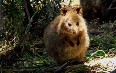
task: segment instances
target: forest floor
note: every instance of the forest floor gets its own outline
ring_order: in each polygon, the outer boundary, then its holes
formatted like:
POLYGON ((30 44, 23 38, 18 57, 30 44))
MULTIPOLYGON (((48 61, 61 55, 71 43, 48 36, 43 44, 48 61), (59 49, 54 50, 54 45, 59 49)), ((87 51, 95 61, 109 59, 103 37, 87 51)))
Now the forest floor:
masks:
POLYGON ((116 22, 112 22, 114 23, 110 22, 106 23, 105 22, 101 24, 97 22, 97 18, 96 20, 94 20, 88 24, 89 28, 89 30, 91 41, 91 45, 88 51, 88 53, 91 53, 91 59, 89 59, 89 61, 84 64, 91 67, 92 67, 92 73, 94 72, 97 73, 116 73, 116 22), (114 70, 115 70, 115 72, 111 72, 114 70))
MULTIPOLYGON (((67 66, 62 72, 59 73, 116 73, 116 22, 107 22, 100 24, 97 19, 95 19, 87 24, 88 26, 88 30, 90 37, 91 43, 87 53, 87 61, 83 64, 67 66)), ((17 62, 11 61, 13 62, 7 61, 10 63, 7 63, 4 61, 1 62, 0 69, 2 73, 52 73, 56 70, 57 70, 62 66, 58 66, 53 60, 49 58, 45 50, 43 49, 46 47, 37 46, 36 44, 43 45, 43 43, 42 39, 38 39, 40 40, 33 41, 38 43, 34 44, 34 46, 30 47, 26 47, 31 49, 27 52, 23 52, 23 56, 21 61, 21 58, 19 62, 17 62), (12 63, 12 67, 11 65, 12 63)))

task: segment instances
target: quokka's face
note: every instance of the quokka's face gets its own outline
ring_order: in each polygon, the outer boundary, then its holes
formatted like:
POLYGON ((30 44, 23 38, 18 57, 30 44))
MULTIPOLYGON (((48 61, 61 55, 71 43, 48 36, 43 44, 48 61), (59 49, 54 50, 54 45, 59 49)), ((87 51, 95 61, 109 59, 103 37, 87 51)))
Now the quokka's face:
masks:
POLYGON ((79 25, 80 25, 79 21, 73 22, 73 20, 69 18, 67 19, 66 20, 66 21, 62 23, 61 28, 62 32, 68 34, 76 35, 78 33, 79 25))
POLYGON ((80 8, 64 8, 64 10, 63 8, 61 12, 63 15, 60 31, 61 29, 61 33, 63 33, 69 35, 76 35, 80 32, 80 28, 82 28, 82 24, 81 26, 82 22, 81 24, 81 18, 82 18, 80 14, 79 15, 80 8))
POLYGON ((78 15, 76 14, 78 13, 72 12, 68 11, 70 12, 65 15, 67 16, 64 16, 64 20, 61 25, 61 29, 62 31, 60 32, 67 34, 67 35, 71 35, 75 36, 76 35, 80 32, 80 28, 83 28, 80 26, 82 26, 78 15))

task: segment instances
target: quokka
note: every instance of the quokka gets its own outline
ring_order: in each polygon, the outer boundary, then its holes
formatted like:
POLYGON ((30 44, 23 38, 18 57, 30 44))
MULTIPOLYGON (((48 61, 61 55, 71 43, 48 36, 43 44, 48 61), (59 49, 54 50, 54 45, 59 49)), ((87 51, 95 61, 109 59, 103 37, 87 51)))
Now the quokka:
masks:
POLYGON ((76 6, 78 7, 65 7, 61 8, 61 10, 59 11, 61 11, 60 15, 55 18, 48 26, 45 30, 44 35, 44 39, 46 47, 46 49, 48 53, 49 56, 55 60, 58 64, 62 64, 68 61, 74 60, 78 63, 83 62, 85 59, 87 49, 89 46, 89 37, 87 31, 87 26, 85 21, 82 15, 82 10, 80 6, 76 6))

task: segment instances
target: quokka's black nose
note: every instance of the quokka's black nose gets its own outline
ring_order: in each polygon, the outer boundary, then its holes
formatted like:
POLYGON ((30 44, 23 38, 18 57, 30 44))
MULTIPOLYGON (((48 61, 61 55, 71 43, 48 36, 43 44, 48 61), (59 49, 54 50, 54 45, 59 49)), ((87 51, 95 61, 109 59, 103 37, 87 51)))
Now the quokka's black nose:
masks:
POLYGON ((76 34, 76 32, 77 31, 73 30, 73 34, 76 34))

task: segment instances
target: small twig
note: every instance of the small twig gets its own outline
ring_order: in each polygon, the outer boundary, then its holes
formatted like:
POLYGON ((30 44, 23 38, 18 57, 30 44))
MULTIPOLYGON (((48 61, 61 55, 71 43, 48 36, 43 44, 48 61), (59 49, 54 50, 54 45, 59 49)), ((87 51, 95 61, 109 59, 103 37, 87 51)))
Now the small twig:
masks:
POLYGON ((68 61, 66 62, 57 69, 53 72, 55 73, 61 73, 64 69, 75 61, 76 60, 71 60, 73 61, 68 61))
POLYGON ((70 63, 70 61, 65 62, 64 64, 54 71, 54 73, 59 73, 63 71, 70 63))

